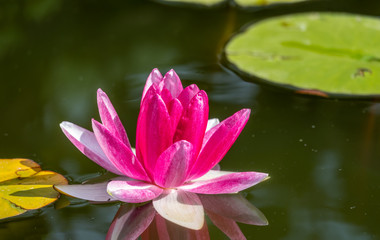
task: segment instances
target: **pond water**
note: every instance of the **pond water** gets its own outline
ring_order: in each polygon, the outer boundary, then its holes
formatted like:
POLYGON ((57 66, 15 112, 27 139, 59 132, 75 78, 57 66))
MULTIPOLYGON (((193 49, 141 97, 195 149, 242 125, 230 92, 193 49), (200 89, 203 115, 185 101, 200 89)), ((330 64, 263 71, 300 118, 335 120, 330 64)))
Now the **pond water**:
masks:
MULTIPOLYGON (((376 1, 315 1, 293 5, 281 5, 245 10, 224 6, 208 9, 162 4, 150 1, 113 1, 109 3, 90 1, 39 0, 28 2, 3 1, 0 5, 0 158, 30 158, 41 164, 42 168, 63 174, 73 184, 104 174, 102 169, 84 156, 69 142, 59 128, 59 122, 66 120, 91 129, 91 118, 99 119, 96 104, 96 89, 101 88, 108 94, 120 116, 133 144, 141 94, 146 78, 152 69, 158 67, 163 73, 174 67, 186 86, 194 82, 208 93, 210 101, 210 116, 224 119, 242 108, 252 108, 251 118, 240 136, 221 163, 222 169, 233 171, 258 171, 270 173, 270 179, 243 192, 247 199, 264 213, 269 221, 269 226, 240 225, 247 239, 380 239, 380 131, 380 105, 375 102, 313 98, 295 95, 288 91, 244 81, 220 63, 221 51, 228 38, 243 26, 261 19, 284 14, 307 11, 338 11, 359 13, 374 16, 380 15, 380 3, 376 1)), ((0 239, 104 239, 119 204, 93 205, 81 200, 70 199, 71 206, 57 210, 52 205, 0 224, 0 239)), ((211 239, 227 239, 216 227, 209 225, 211 239)))

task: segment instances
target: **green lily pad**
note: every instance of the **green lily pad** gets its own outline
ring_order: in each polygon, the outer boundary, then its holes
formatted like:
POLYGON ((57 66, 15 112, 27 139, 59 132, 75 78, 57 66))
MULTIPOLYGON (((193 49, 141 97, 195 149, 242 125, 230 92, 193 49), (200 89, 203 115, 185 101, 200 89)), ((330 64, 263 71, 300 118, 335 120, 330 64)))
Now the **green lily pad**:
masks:
POLYGON ((287 88, 294 89, 302 93, 326 96, 333 95, 339 97, 379 97, 380 91, 380 20, 376 18, 350 14, 332 13, 309 13, 307 14, 299 14, 277 17, 259 22, 232 38, 225 48, 225 55, 228 66, 239 73, 244 77, 254 80, 262 80, 268 83, 287 88))
POLYGON ((41 208, 57 200, 59 193, 53 189, 53 184, 67 184, 67 180, 62 175, 49 171, 42 171, 39 165, 33 161, 28 159, 0 159, 0 219, 6 218, 18 215, 30 210, 41 208))
POLYGON ((161 0, 161 2, 176 3, 194 4, 202 5, 207 6, 211 6, 227 1, 225 0, 161 0))
MULTIPOLYGON (((288 3, 292 3, 304 1, 308 1, 306 0, 234 0, 235 3, 242 7, 247 7, 260 6, 273 4, 288 3)), ((226 2, 226 0, 161 0, 162 2, 175 3, 186 3, 202 5, 207 6, 211 6, 224 2, 226 2)))
POLYGON ((299 2, 306 1, 308 0, 235 0, 236 3, 242 7, 263 6, 266 5, 274 4, 289 3, 294 3, 299 2))

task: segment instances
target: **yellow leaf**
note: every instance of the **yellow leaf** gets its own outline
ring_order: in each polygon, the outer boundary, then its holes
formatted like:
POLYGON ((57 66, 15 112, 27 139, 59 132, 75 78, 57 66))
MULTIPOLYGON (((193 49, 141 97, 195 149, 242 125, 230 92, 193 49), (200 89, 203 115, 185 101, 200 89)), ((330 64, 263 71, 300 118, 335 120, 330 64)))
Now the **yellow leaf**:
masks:
POLYGON ((0 159, 0 182, 11 179, 21 177, 27 177, 33 175, 38 172, 42 170, 41 169, 39 165, 33 161, 28 159, 0 159))
POLYGON ((0 159, 0 219, 15 216, 30 210, 41 208, 57 200, 59 193, 53 189, 53 184, 67 184, 67 180, 60 174, 50 171, 42 171, 39 165, 33 161, 28 159, 0 159))

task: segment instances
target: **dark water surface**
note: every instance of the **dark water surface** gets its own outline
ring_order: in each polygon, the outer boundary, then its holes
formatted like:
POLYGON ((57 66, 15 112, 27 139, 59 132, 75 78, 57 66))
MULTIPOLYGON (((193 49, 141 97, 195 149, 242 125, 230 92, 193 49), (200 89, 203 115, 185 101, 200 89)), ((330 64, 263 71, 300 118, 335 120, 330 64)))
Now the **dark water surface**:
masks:
MULTIPOLYGON (((269 221, 269 227, 240 225, 248 239, 380 239, 380 125, 380 105, 373 102, 311 98, 295 95, 278 89, 246 82, 219 64, 219 58, 224 42, 244 25, 268 17, 297 12, 318 10, 352 12, 376 16, 380 14, 380 3, 376 1, 324 1, 244 10, 223 6, 213 9, 192 8, 161 4, 150 1, 62 1, 39 0, 35 1, 1 1, 0 9, 0 158, 30 158, 41 164, 42 168, 62 173, 74 184, 105 173, 102 169, 84 156, 68 141, 59 128, 59 122, 66 120, 91 129, 91 118, 99 119, 96 104, 96 90, 100 87, 109 95, 133 143, 142 89, 147 76, 155 66, 164 73, 174 67, 186 86, 194 82, 207 91, 210 101, 210 117, 225 118, 242 108, 252 108, 253 112, 250 120, 239 138, 221 163, 223 170, 269 172, 271 179, 244 192, 248 199, 265 214, 269 221)), ((0 224, 0 239, 104 239, 118 205, 91 205, 84 201, 70 199, 73 205, 56 211, 53 205, 0 224)), ((212 239, 227 239, 217 228, 209 225, 212 239)))

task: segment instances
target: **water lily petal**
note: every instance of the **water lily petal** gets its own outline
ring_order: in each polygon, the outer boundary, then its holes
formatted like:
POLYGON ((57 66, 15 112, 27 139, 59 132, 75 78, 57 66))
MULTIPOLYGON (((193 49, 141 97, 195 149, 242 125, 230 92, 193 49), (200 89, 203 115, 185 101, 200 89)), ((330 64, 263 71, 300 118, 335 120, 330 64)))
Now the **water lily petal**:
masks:
POLYGON ((188 86, 178 95, 178 98, 182 104, 183 106, 187 107, 187 106, 190 102, 193 97, 200 91, 197 85, 193 84, 188 86))
MULTIPOLYGON (((184 109, 181 117, 178 124, 174 137, 174 141, 186 140, 192 143, 194 147, 194 152, 197 153, 199 152, 202 146, 203 139, 207 125, 208 121, 208 114, 209 110, 208 105, 208 99, 207 95, 204 91, 200 91, 193 97, 188 105, 184 109)), ((191 166, 194 164, 191 162, 191 166)))
POLYGON ((108 240, 124 240, 137 239, 148 227, 152 222, 156 213, 151 203, 149 203, 142 206, 137 207, 131 204, 125 204, 121 206, 116 215, 108 231, 106 238, 108 240))
POLYGON ((130 148, 131 148, 131 146, 125 130, 111 102, 105 92, 104 92, 100 89, 98 89, 97 94, 97 100, 100 117, 103 124, 112 134, 120 139, 124 144, 130 148))
POLYGON ((237 138, 244 127, 249 118, 250 109, 242 109, 223 121, 218 125, 208 131, 205 136, 202 149, 191 171, 190 175, 192 179, 202 176, 206 173, 221 160, 230 148, 237 138))
POLYGON ((213 119, 209 119, 207 123, 207 126, 206 131, 207 131, 219 124, 220 122, 218 118, 211 118, 213 119))
POLYGON ((73 197, 91 201, 98 201, 102 202, 115 201, 118 199, 114 198, 107 193, 107 186, 108 182, 102 182, 104 183, 89 184, 85 184, 65 185, 54 185, 54 189, 63 194, 73 197))
POLYGON ((158 87, 159 83, 161 82, 163 77, 162 76, 160 72, 157 68, 153 69, 148 77, 144 88, 142 97, 141 102, 142 105, 144 99, 147 92, 150 88, 152 85, 156 87, 158 87))
POLYGON ((167 72, 163 78, 161 83, 163 84, 163 89, 168 89, 173 97, 175 98, 182 92, 183 88, 182 84, 179 77, 173 69, 171 69, 171 70, 167 72))
POLYGON ((193 148, 192 144, 185 140, 182 140, 177 142, 172 145, 161 154, 157 161, 154 172, 154 180, 156 184, 162 187, 167 188, 175 187, 180 185, 186 181, 190 161, 193 159, 193 148))
POLYGON ((60 126, 62 130, 69 140, 86 156, 100 166, 107 170, 119 175, 122 175, 121 171, 115 166, 113 164, 107 157, 104 153, 102 149, 96 139, 95 135, 91 132, 70 122, 61 122, 60 126))
POLYGON ((208 214, 210 212, 233 220, 239 222, 247 224, 256 225, 268 225, 268 222, 266 218, 263 213, 254 206, 245 198, 239 194, 228 194, 212 195, 208 195, 198 194, 199 197, 208 214))
POLYGON ((250 187, 264 180, 269 176, 265 173, 253 172, 234 172, 218 171, 210 170, 209 172, 200 178, 196 179, 181 186, 177 188, 179 188, 186 191, 203 194, 213 194, 236 193, 250 187))
POLYGON ((173 98, 169 90, 167 89, 163 89, 160 94, 161 97, 168 109, 168 106, 171 100, 173 100, 173 98))
POLYGON ((157 159, 163 151, 167 149, 172 143, 173 130, 172 130, 170 117, 165 104, 161 97, 156 92, 153 88, 150 88, 147 93, 143 102, 138 119, 137 126, 136 147, 138 160, 142 161, 149 175, 152 176, 157 159))
POLYGON ((176 129, 179 121, 182 115, 183 108, 181 102, 176 98, 175 98, 171 100, 168 105, 168 112, 169 112, 172 129, 176 129))
POLYGON ((107 186, 107 192, 113 197, 121 201, 132 203, 139 203, 148 201, 157 198, 163 191, 163 189, 151 184, 139 181, 122 181, 116 180, 114 181, 110 181, 107 186))
POLYGON ((167 190, 159 197, 153 200, 153 205, 157 212, 164 218, 172 222, 181 226, 195 230, 198 230, 202 228, 204 224, 204 210, 199 198, 196 194, 179 190, 175 190, 167 190))
POLYGON ((211 221, 232 240, 244 240, 246 239, 244 235, 241 231, 239 227, 236 222, 231 219, 210 212, 206 212, 211 221))
POLYGON ((104 152, 110 161, 125 175, 132 178, 140 180, 149 181, 149 178, 146 173, 140 162, 136 158, 131 149, 128 147, 117 138, 101 124, 94 119, 92 122, 94 132, 97 139, 104 152))

